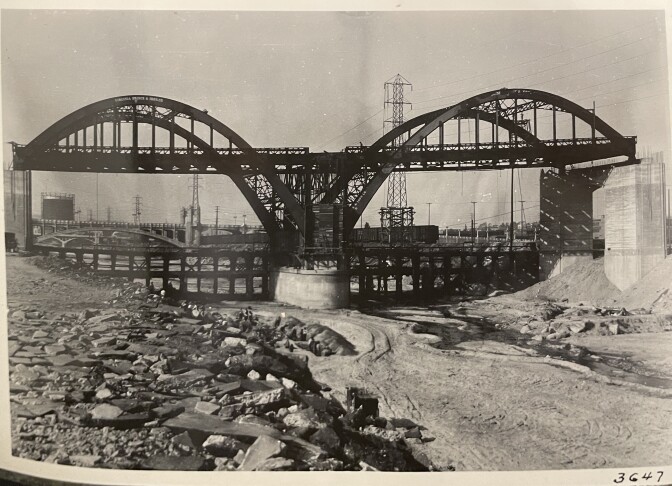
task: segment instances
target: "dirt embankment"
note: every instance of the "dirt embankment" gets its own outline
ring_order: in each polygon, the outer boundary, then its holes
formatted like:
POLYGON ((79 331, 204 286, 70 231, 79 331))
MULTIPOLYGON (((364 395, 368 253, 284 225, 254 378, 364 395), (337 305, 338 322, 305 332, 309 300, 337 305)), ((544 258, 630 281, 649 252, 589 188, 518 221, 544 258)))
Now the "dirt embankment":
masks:
POLYGON ((561 274, 516 293, 512 296, 524 300, 535 299, 557 301, 582 302, 600 306, 623 307, 627 309, 642 309, 649 310, 655 313, 672 313, 672 258, 665 259, 653 270, 632 286, 622 291, 612 284, 605 275, 603 259, 600 258, 586 264, 579 264, 569 267, 561 274))

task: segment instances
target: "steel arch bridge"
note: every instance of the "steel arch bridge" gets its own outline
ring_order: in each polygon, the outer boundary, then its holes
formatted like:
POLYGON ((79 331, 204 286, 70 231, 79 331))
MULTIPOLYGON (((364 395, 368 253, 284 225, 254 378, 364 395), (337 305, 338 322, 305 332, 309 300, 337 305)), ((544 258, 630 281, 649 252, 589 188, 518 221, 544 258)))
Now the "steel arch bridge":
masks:
POLYGON ((477 95, 450 106, 415 117, 386 134, 370 146, 350 146, 339 152, 312 153, 307 147, 254 148, 235 132, 203 110, 166 98, 140 95, 111 98, 88 105, 59 120, 26 145, 13 144, 14 168, 20 170, 126 173, 156 173, 171 174, 208 173, 225 174, 233 180, 271 237, 284 231, 305 234, 312 206, 319 204, 344 206, 344 231, 347 235, 390 173, 396 170, 413 171, 478 170, 538 167, 552 167, 562 170, 579 163, 621 157, 626 159, 610 165, 636 163, 636 137, 625 137, 594 113, 563 97, 540 90, 504 88, 477 95))

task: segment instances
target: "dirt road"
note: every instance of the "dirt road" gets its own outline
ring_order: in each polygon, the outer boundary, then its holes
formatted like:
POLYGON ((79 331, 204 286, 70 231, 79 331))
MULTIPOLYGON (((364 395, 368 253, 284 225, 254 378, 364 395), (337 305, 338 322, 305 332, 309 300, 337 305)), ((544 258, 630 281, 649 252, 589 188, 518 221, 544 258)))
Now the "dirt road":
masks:
MULTIPOLYGON (((412 333, 413 322, 423 320, 458 328, 465 323, 424 308, 399 309, 405 320, 374 317, 352 310, 328 311, 307 311, 269 303, 255 304, 255 312, 276 315, 283 312, 309 322, 319 322, 339 332, 356 346, 357 356, 310 357, 310 366, 315 378, 331 386, 336 397, 343 400, 346 385, 364 386, 380 395, 382 416, 412 419, 425 428, 423 435, 437 438, 420 446, 439 468, 453 466, 457 470, 519 470, 585 468, 669 464, 671 460, 672 391, 608 382, 598 375, 564 367, 527 348, 483 338, 467 340, 443 351, 430 346, 438 337, 412 333)), ((97 287, 42 271, 22 258, 7 258, 9 307, 34 307, 74 311, 95 303, 99 306, 112 295, 113 289, 97 287)), ((660 333, 655 335, 601 336, 591 337, 591 345, 606 347, 613 353, 629 349, 640 357, 646 357, 646 366, 669 370, 669 352, 672 335, 660 333)))
MULTIPOLYGON (((423 426, 436 440, 423 446, 429 457, 443 469, 451 465, 458 470, 511 470, 597 468, 669 463, 671 458, 672 402, 665 391, 600 382, 600 377, 557 366, 557 361, 546 362, 545 357, 514 345, 485 340, 465 342, 450 350, 438 350, 428 346, 436 337, 410 333, 411 324, 368 316, 355 311, 341 312, 322 312, 292 311, 307 320, 319 320, 353 340, 361 354, 355 357, 312 358, 312 370, 317 379, 330 384, 339 393, 349 384, 365 386, 381 395, 382 415, 411 418, 423 426)), ((646 335, 638 336, 658 349, 658 358, 665 359, 664 349, 670 349, 672 335, 656 335, 655 340, 646 335)), ((410 310, 418 318, 450 321, 431 311, 410 310)), ((624 337, 629 345, 637 336, 601 336, 612 343, 624 337)))

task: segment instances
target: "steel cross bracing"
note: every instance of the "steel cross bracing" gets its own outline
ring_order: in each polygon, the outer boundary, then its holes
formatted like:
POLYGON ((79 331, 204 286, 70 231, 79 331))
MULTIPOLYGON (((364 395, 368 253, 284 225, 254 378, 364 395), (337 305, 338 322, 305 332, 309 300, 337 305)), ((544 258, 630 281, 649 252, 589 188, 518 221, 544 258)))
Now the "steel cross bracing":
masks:
POLYGON ((132 96, 103 100, 82 108, 56 122, 27 145, 13 144, 14 170, 117 173, 226 174, 235 183, 269 233, 286 229, 300 230, 304 227, 307 204, 341 204, 345 206, 346 232, 350 230, 373 196, 392 172, 507 169, 513 167, 555 167, 561 169, 574 164, 623 156, 630 163, 635 163, 636 138, 623 136, 594 113, 564 98, 543 91, 519 89, 502 89, 481 94, 447 107, 417 116, 394 128, 370 146, 349 146, 339 152, 313 153, 306 147, 254 148, 232 130, 206 112, 176 101, 150 96, 132 96), (404 142, 397 147, 393 142, 401 137, 404 142))

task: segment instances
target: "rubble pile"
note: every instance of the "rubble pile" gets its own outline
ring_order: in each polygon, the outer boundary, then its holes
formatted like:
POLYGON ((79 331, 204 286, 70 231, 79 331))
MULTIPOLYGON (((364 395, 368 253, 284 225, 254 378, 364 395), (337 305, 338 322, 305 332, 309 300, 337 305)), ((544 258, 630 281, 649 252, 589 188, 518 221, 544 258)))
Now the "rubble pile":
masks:
MULTIPOLYGON (((133 301, 143 301, 147 298, 148 292, 145 286, 140 283, 130 281, 122 277, 113 277, 94 271, 87 263, 79 263, 70 259, 63 259, 47 256, 30 257, 31 263, 47 272, 61 277, 74 278, 82 282, 100 287, 113 289, 113 299, 104 303, 122 306, 133 301)), ((40 286, 49 285, 55 285, 54 281, 50 283, 43 278, 35 282, 37 291, 49 291, 40 286)))
POLYGON ((641 309, 626 310, 622 307, 572 306, 564 306, 556 304, 551 304, 554 310, 544 315, 536 315, 518 321, 521 334, 530 335, 533 341, 560 340, 577 334, 594 335, 611 335, 658 331, 667 331, 672 330, 672 315, 652 315, 649 310, 641 309))
POLYGON ((387 420, 361 406, 345 408, 329 394, 330 388, 313 380, 307 361, 311 354, 326 356, 354 352, 352 345, 339 334, 280 315, 273 322, 257 317, 250 308, 236 312, 217 311, 192 304, 170 305, 131 285, 125 285, 119 297, 135 303, 124 308, 89 309, 80 312, 49 315, 37 309, 21 308, 9 312, 10 382, 13 454, 24 458, 80 466, 133 469, 206 470, 377 470, 420 471, 434 467, 416 446, 433 439, 411 421, 387 420))

